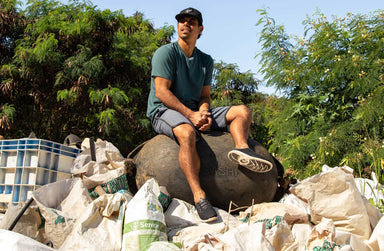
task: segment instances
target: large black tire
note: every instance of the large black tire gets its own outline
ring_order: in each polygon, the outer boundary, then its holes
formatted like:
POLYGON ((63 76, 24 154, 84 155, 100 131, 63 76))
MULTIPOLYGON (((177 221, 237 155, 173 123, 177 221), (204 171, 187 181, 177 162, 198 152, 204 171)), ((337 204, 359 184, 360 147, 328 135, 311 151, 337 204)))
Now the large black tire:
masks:
MULTIPOLYGON (((250 139, 248 141, 249 146, 265 159, 273 163, 273 167, 271 171, 264 173, 256 173, 235 164, 230 161, 227 156, 228 152, 234 148, 234 142, 230 133, 211 132, 213 133, 202 134, 202 139, 196 144, 201 161, 200 179, 201 185, 213 206, 227 210, 231 200, 239 206, 250 206, 254 198, 254 203, 269 202, 273 200, 278 186, 278 170, 274 158, 264 147, 254 140, 250 139)), ((146 143, 134 158, 137 170, 136 177, 136 184, 139 189, 149 178, 155 178, 160 185, 165 186, 172 197, 178 198, 193 204, 193 197, 191 191, 184 174, 179 165, 178 156, 179 147, 177 143, 168 137, 163 135, 157 135, 146 143)))

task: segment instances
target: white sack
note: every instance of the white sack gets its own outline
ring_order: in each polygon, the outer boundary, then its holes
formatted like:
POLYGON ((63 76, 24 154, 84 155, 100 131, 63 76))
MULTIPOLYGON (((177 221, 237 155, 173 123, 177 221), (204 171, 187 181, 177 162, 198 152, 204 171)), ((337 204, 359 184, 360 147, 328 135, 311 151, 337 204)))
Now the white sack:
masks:
POLYGON ((379 251, 384 250, 384 217, 382 217, 374 230, 368 241, 364 242, 367 244, 375 251, 379 251))
POLYGON ((127 250, 131 251, 136 250, 145 250, 152 242, 159 241, 167 241, 166 229, 162 205, 158 199, 160 193, 160 189, 157 183, 154 179, 150 179, 143 185, 128 204, 126 208, 124 223, 122 250, 127 250))
POLYGON ((336 230, 334 240, 336 244, 343 246, 350 246, 353 250, 358 251, 371 251, 371 250, 368 245, 361 240, 355 235, 348 232, 347 232, 336 230))
POLYGON ((243 221, 249 221, 250 224, 261 222, 265 222, 265 236, 276 250, 295 250, 298 245, 295 240, 291 230, 291 226, 297 223, 304 223, 309 222, 309 218, 306 212, 295 206, 276 202, 271 202, 269 203, 260 203, 247 208, 245 211, 240 213, 238 218, 243 221))
POLYGON ((281 198, 279 202, 285 204, 294 206, 300 209, 309 215, 310 215, 310 209, 307 203, 302 200, 293 194, 291 193, 285 193, 283 197, 281 198))
POLYGON ((179 229, 176 235, 170 236, 172 242, 180 243, 184 250, 196 250, 200 243, 207 243, 207 239, 216 244, 218 242, 214 239, 221 233, 219 232, 224 232, 225 228, 222 224, 216 224, 200 224, 196 226, 190 226, 185 228, 179 229))
POLYGON ((51 251, 55 250, 41 243, 21 234, 10 231, 0 229, 0 244, 1 250, 14 251, 22 251, 26 250, 31 251, 51 251))
POLYGON ((77 178, 78 179, 71 179, 63 180, 53 183, 48 184, 34 191, 32 195, 39 208, 41 214, 45 221, 45 225, 44 227, 47 240, 52 242, 54 248, 59 248, 72 230, 75 222, 85 211, 87 207, 92 201, 88 193, 88 190, 85 188, 81 179, 77 178))
POLYGON ((346 173, 340 168, 335 168, 330 171, 324 172, 306 179, 290 188, 290 191, 305 202, 307 202, 310 208, 312 221, 316 224, 320 222, 323 217, 332 219, 337 229, 355 234, 362 240, 367 240, 371 234, 370 221, 361 195, 357 188, 352 175, 346 173))
MULTIPOLYGON (((23 235, 31 238, 37 241, 42 242, 46 242, 45 234, 43 226, 43 222, 40 215, 38 207, 37 208, 36 203, 32 202, 32 203, 26 210, 21 217, 17 222, 12 231, 23 235)), ((0 229, 8 230, 9 228, 15 220, 20 211, 24 208, 25 203, 23 203, 16 205, 9 203, 6 213, 3 218, 0 224, 0 229)))
POLYGON ((272 227, 268 228, 266 223, 265 225, 266 229, 265 232, 265 236, 276 250, 286 251, 287 250, 296 250, 297 244, 290 228, 290 227, 285 220, 283 220, 272 227))
POLYGON ((256 250, 261 251, 274 251, 274 248, 265 236, 265 223, 259 222, 260 223, 248 224, 244 223, 237 227, 230 230, 218 238, 222 241, 232 247, 228 250, 239 251, 252 251, 256 250))
POLYGON ((306 245, 306 241, 307 241, 311 233, 313 226, 310 224, 294 224, 291 230, 295 240, 295 242, 297 245, 296 250, 305 250, 306 245))
POLYGON ((230 246, 225 243, 220 239, 216 236, 220 236, 220 234, 218 233, 214 233, 211 231, 204 231, 204 227, 199 227, 200 231, 196 231, 200 234, 193 236, 184 236, 183 240, 181 242, 182 249, 187 251, 206 250, 232 250, 230 246))
POLYGON ((222 232, 227 230, 238 226, 243 223, 235 217, 223 210, 213 207, 216 212, 219 218, 213 222, 207 223, 202 222, 197 213, 196 208, 192 205, 184 201, 179 199, 173 198, 166 212, 164 213, 167 230, 168 238, 176 242, 181 242, 185 236, 189 236, 189 239, 193 237, 198 237, 209 232, 214 233, 222 232))
POLYGON ((375 206, 368 200, 363 196, 362 198, 364 202, 365 207, 370 221, 371 230, 373 231, 383 215, 377 207, 375 206))
POLYGON ((168 242, 162 241, 156 241, 158 242, 153 242, 151 243, 146 251, 160 251, 158 250, 165 251, 178 251, 183 250, 176 245, 176 244, 168 242))
POLYGON ((263 203, 257 204, 247 208, 245 211, 239 213, 238 219, 244 221, 249 218, 250 223, 258 222, 259 221, 263 221, 267 222, 267 226, 274 219, 279 219, 279 217, 283 219, 290 225, 298 223, 309 223, 309 216, 306 212, 299 208, 293 205, 286 204, 275 202, 271 202, 267 203, 263 203))
POLYGON ((378 205, 382 201, 384 201, 384 186, 379 183, 378 182, 376 175, 373 171, 372 176, 373 180, 362 178, 354 178, 357 187, 362 195, 365 203, 367 212, 369 216, 372 230, 375 228, 378 222, 383 215, 378 208, 374 206, 370 201, 378 205))
POLYGON ((349 245, 337 245, 334 240, 335 236, 335 226, 332 220, 326 218, 322 218, 322 221, 312 229, 312 231, 306 243, 306 250, 322 250, 345 251, 354 251, 349 245))
POLYGON ((355 178, 355 180, 357 187, 363 196, 365 196, 368 200, 370 199, 374 201, 375 202, 379 202, 380 200, 384 200, 384 186, 379 183, 377 179, 376 175, 373 171, 372 174, 372 180, 363 178, 355 178))
POLYGON ((165 221, 168 229, 177 229, 195 225, 199 223, 200 219, 194 207, 190 204, 182 200, 175 198, 173 198, 167 210, 164 214, 165 218, 165 221))
POLYGON ((112 143, 98 139, 94 144, 95 146, 95 151, 96 161, 91 161, 91 152, 89 146, 89 139, 84 139, 82 146, 83 150, 77 157, 74 161, 71 169, 71 173, 76 174, 83 174, 89 177, 95 174, 101 174, 106 173, 111 170, 124 166, 125 159, 120 152, 112 143))
POLYGON ((91 203, 80 218, 76 222, 72 232, 69 235, 66 240, 60 248, 60 250, 85 250, 94 251, 101 250, 99 251, 110 250, 121 250, 122 238, 122 231, 124 214, 126 205, 132 197, 127 191, 121 191, 114 194, 105 194, 99 197, 91 203))
POLYGON ((89 177, 85 175, 83 176, 83 180, 84 184, 87 189, 93 188, 99 185, 101 185, 113 180, 127 173, 127 170, 125 166, 119 168, 117 169, 107 171, 109 172, 101 173, 95 173, 91 176, 89 177))

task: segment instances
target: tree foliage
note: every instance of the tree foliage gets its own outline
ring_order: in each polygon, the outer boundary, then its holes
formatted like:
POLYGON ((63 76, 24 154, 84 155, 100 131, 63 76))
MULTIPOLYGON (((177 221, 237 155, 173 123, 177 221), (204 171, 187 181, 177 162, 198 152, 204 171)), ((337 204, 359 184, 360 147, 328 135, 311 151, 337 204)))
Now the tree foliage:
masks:
MULTIPOLYGON (((172 26, 167 26, 157 29, 140 13, 136 13, 129 17, 124 16, 121 11, 99 10, 87 1, 71 1, 67 4, 63 4, 58 1, 46 0, 29 0, 25 10, 17 9, 17 1, 7 0, 1 7, 2 17, 9 17, 1 34, 1 48, 8 51, 2 59, 0 97, 0 134, 10 138, 26 137, 33 130, 38 137, 58 141, 62 141, 70 132, 82 137, 98 137, 114 142, 123 153, 154 135, 145 115, 150 82, 151 58, 155 50, 164 43, 169 43, 174 31, 172 26)), ((213 105, 249 104, 254 111, 253 136, 263 142, 266 134, 264 106, 259 102, 266 102, 267 97, 256 92, 258 83, 251 72, 241 73, 236 65, 220 62, 215 65, 214 84, 212 91, 213 105)))
POLYGON ((368 15, 350 14, 343 18, 333 17, 331 21, 321 13, 316 13, 313 18, 308 17, 303 23, 305 27, 304 37, 292 38, 286 34, 283 26, 279 25, 263 10, 259 10, 261 17, 258 23, 262 28, 260 39, 263 49, 261 54, 262 62, 262 70, 269 86, 274 86, 285 94, 285 98, 280 100, 282 109, 269 124, 272 139, 270 149, 279 155, 286 167, 294 168, 303 177, 318 172, 323 164, 334 166, 347 165, 354 168, 358 173, 363 174, 368 170, 375 171, 383 182, 384 164, 384 141, 383 122, 384 110, 379 108, 384 107, 384 14, 379 11, 368 15))
POLYGON ((21 37, 23 33, 23 27, 26 25, 23 17, 17 10, 17 6, 18 2, 11 0, 2 0, 0 3, 0 56, 1 54, 0 61, 0 65, 6 64, 11 60, 13 55, 13 51, 15 47, 15 41, 21 37))
POLYGON ((49 0, 29 0, 25 10, 19 10, 17 1, 7 0, 0 4, 1 31, 0 36, 1 63, 0 80, 0 134, 10 138, 25 137, 30 131, 34 131, 38 137, 58 141, 62 141, 70 132, 82 137, 96 136, 114 142, 124 153, 142 140, 149 137, 152 131, 145 116, 145 110, 150 79, 150 62, 152 54, 161 45, 169 42, 174 32, 172 26, 167 26, 157 29, 139 12, 127 17, 120 11, 100 10, 86 1, 71 1, 67 4, 49 0))

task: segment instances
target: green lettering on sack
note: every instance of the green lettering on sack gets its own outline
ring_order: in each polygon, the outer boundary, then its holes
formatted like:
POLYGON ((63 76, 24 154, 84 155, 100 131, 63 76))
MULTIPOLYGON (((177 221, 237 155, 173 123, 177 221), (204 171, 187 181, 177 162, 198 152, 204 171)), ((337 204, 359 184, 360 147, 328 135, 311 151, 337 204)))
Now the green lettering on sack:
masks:
POLYGON ((60 223, 64 223, 66 221, 65 218, 57 213, 56 210, 52 209, 50 210, 57 215, 57 217, 55 221, 55 225, 60 223))
POLYGON ((166 210, 172 201, 172 198, 169 196, 161 192, 160 193, 158 197, 158 199, 163 208, 164 212, 166 210))
POLYGON ((64 223, 65 222, 65 218, 63 216, 59 215, 58 216, 55 221, 55 224, 64 223))
POLYGON ((249 212, 244 219, 241 219, 241 221, 247 223, 249 220, 250 216, 249 212))
POLYGON ((255 223, 260 222, 264 222, 266 223, 265 227, 267 228, 265 229, 270 229, 274 226, 277 225, 283 221, 283 217, 281 216, 275 216, 274 218, 270 219, 261 219, 255 222, 255 223))
POLYGON ((343 246, 344 245, 336 245, 336 243, 331 244, 328 240, 324 240, 323 245, 322 247, 318 246, 314 247, 313 250, 314 251, 332 251, 336 248, 334 247, 339 247, 339 248, 343 246))
POLYGON ((154 230, 165 233, 166 231, 166 225, 161 222, 153 220, 138 220, 140 221, 129 222, 131 223, 124 224, 124 233, 127 233, 132 231, 143 230, 154 230))

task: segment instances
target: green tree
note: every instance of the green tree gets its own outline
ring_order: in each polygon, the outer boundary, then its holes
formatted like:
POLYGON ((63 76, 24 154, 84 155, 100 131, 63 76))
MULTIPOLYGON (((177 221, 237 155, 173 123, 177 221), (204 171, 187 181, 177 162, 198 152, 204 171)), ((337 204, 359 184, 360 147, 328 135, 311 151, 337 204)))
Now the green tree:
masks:
POLYGON ((29 0, 25 10, 16 9, 16 1, 8 0, 5 6, 1 5, 1 13, 9 10, 21 19, 21 34, 15 35, 11 39, 7 39, 10 56, 7 61, 2 60, 0 76, 1 83, 0 90, 0 122, 4 123, 1 134, 9 138, 23 137, 34 131, 38 137, 58 141, 62 141, 70 132, 82 137, 96 136, 111 141, 124 153, 150 136, 152 132, 145 114, 145 110, 150 79, 150 64, 151 56, 158 47, 170 41, 174 31, 172 26, 167 26, 157 29, 140 13, 136 13, 129 17, 124 16, 122 11, 99 10, 87 1, 71 1, 67 4, 48 0, 29 0))
POLYGON ((5 64, 11 61, 14 51, 15 45, 15 41, 20 38, 23 34, 23 30, 25 25, 25 21, 22 16, 17 10, 18 2, 13 0, 2 0, 0 3, 0 56, 1 54, 0 61, 1 65, 5 64))
MULTIPOLYGON (((9 0, 5 0, 0 3, 0 72, 8 72, 8 75, 15 73, 15 69, 7 66, 3 67, 5 65, 11 62, 14 54, 15 46, 16 48, 15 41, 23 36, 23 30, 25 26, 25 23, 22 15, 17 12, 17 6, 18 2, 9 0)), ((1 131, 10 129, 15 117, 15 109, 13 105, 8 103, 9 99, 4 99, 0 104, 0 135, 1 131)), ((0 87, 2 92, 8 95, 13 86, 13 82, 11 78, 0 79, 2 83, 0 87)))
POLYGON ((305 27, 304 37, 292 38, 286 34, 283 26, 279 25, 263 10, 259 10, 261 17, 258 23, 262 28, 260 39, 263 49, 261 54, 262 62, 262 72, 265 76, 268 85, 274 86, 286 95, 281 101, 282 109, 269 124, 272 137, 271 151, 277 153, 285 166, 295 169, 298 175, 304 177, 318 172, 323 164, 333 166, 348 165, 362 175, 367 168, 374 171, 384 180, 384 151, 383 118, 384 86, 384 38, 384 14, 380 11, 367 15, 349 14, 344 18, 334 18, 330 20, 318 12, 313 19, 308 17, 303 23, 305 27))

